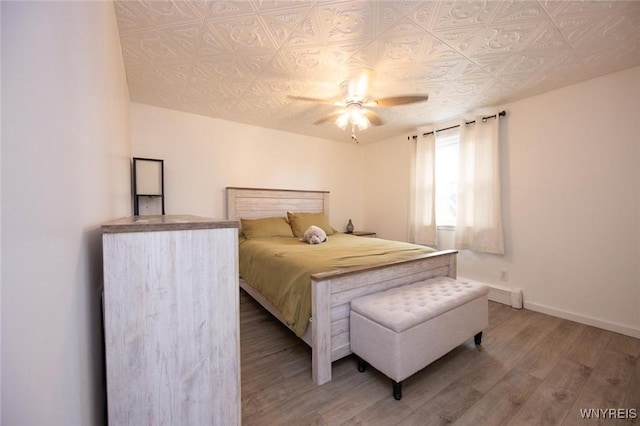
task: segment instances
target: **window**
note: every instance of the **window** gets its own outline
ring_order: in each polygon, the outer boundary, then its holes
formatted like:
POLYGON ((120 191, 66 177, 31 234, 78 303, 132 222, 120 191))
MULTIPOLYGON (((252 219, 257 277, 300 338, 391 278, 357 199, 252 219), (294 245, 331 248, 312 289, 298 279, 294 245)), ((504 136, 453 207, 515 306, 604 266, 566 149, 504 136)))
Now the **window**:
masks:
POLYGON ((454 133, 445 133, 445 136, 437 135, 436 140, 435 168, 436 194, 436 222, 437 226, 456 227, 456 222, 458 179, 458 159, 459 135, 457 131, 454 133))

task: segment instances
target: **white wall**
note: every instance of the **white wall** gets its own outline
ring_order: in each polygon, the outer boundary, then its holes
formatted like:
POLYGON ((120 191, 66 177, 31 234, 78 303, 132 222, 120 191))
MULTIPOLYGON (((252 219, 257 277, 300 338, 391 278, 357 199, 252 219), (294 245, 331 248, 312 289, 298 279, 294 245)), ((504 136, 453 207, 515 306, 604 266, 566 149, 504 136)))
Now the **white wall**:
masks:
POLYGON ((2 253, 2 409, 0 422, 4 425, 97 425, 106 423, 103 344, 100 301, 102 277, 101 223, 130 213, 130 185, 129 100, 113 5, 109 2, 2 2, 2 253))
MULTIPOLYGON (((640 149, 640 66, 502 106, 508 114, 501 124, 503 201, 506 254, 502 256, 475 254, 465 250, 459 254, 458 275, 504 286, 520 287, 524 290, 525 307, 546 312, 640 337, 640 149), (499 272, 503 269, 509 272, 509 282, 499 281, 499 272)), ((408 174, 396 171, 409 161, 406 135, 366 147, 365 212, 367 223, 382 236, 407 238, 408 174), (381 209, 388 199, 398 200, 397 210, 381 209), (384 186, 379 186, 381 178, 371 170, 383 170, 388 167, 384 186)))
POLYGON ((361 145, 338 142, 298 135, 140 104, 131 103, 132 145, 133 156, 165 159, 165 193, 167 214, 192 214, 225 218, 225 186, 271 188, 327 190, 331 192, 330 219, 332 226, 342 232, 349 218, 357 225, 363 223, 363 149, 361 145))
POLYGON ((367 145, 365 149, 365 165, 366 163, 364 193, 365 227, 370 231, 376 232, 378 237, 388 239, 403 241, 409 241, 408 227, 409 185, 412 164, 411 163, 412 142, 404 135, 380 142, 367 145))

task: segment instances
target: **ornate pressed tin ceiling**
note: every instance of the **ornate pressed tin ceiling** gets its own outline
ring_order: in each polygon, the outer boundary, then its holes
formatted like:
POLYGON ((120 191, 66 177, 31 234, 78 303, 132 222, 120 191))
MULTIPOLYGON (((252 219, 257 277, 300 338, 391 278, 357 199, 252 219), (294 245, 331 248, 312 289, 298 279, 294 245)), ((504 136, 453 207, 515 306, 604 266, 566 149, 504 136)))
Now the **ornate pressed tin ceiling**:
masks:
POLYGON ((276 0, 198 1, 115 1, 115 5, 131 101, 259 126, 341 141, 351 141, 350 132, 329 123, 312 125, 319 118, 337 109, 333 106, 289 99, 287 95, 321 98, 340 98, 340 83, 358 69, 369 68, 376 72, 368 93, 376 98, 400 95, 429 94, 428 102, 376 109, 385 124, 358 132, 360 142, 372 142, 408 132, 427 124, 460 117, 477 108, 495 106, 640 64, 640 1, 334 1, 276 0))

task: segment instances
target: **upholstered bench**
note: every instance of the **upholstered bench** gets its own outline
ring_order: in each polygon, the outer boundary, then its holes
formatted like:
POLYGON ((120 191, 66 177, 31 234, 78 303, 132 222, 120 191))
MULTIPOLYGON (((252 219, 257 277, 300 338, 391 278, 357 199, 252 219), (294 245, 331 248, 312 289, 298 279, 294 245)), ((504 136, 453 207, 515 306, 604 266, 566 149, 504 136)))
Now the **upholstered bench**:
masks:
POLYGON ((481 343, 482 331, 488 324, 488 286, 478 282, 467 282, 445 277, 438 277, 357 298, 351 301, 350 324, 351 351, 359 357, 358 369, 363 372, 368 363, 392 379, 394 399, 400 400, 402 395, 402 381, 444 355, 474 335, 476 346, 481 343))

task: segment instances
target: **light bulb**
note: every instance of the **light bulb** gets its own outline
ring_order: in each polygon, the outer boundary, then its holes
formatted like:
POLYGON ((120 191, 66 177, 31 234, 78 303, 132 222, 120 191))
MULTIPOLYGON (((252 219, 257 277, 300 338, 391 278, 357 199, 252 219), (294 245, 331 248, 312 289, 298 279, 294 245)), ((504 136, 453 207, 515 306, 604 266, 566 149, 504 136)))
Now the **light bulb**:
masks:
POLYGON ((336 125, 343 130, 346 129, 347 125, 348 124, 350 120, 350 116, 348 112, 346 111, 337 117, 337 118, 335 122, 336 125))
POLYGON ((357 126, 358 126, 359 130, 363 130, 369 127, 370 123, 366 116, 364 115, 360 109, 354 109, 349 112, 351 112, 350 119, 351 123, 357 126))

